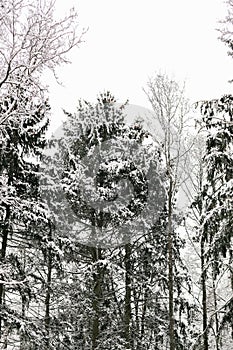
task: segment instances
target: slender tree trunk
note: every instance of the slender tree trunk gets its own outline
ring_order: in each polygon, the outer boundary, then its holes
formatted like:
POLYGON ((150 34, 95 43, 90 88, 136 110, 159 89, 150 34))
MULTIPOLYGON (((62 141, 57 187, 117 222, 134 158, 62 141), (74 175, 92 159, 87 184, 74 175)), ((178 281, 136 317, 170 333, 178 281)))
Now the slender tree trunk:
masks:
MULTIPOLYGON (((24 321, 26 314, 26 308, 27 300, 26 295, 24 289, 22 289, 21 296, 21 300, 22 304, 21 311, 22 318, 24 321)), ((24 350, 26 349, 26 345, 27 341, 26 342, 25 336, 24 334, 20 334, 20 350, 24 350)), ((23 271, 22 277, 24 280, 25 276, 26 259, 26 255, 25 250, 22 252, 23 258, 22 256, 23 260, 22 273, 23 271)))
POLYGON ((207 318, 208 317, 207 310, 207 291, 206 286, 207 274, 205 266, 204 249, 205 245, 204 242, 204 238, 202 235, 201 242, 201 275, 202 295, 202 308, 203 316, 202 320, 203 336, 203 350, 209 350, 208 341, 207 318))
MULTIPOLYGON (((133 299, 135 314, 135 322, 134 333, 139 335, 140 333, 140 328, 139 324, 140 320, 139 315, 139 300, 141 293, 137 293, 137 290, 134 288, 132 292, 133 292, 133 299)), ((139 343, 138 342, 137 348, 139 347, 139 343)))
POLYGON ((145 319, 147 308, 147 300, 148 294, 148 290, 146 287, 144 297, 144 302, 142 310, 141 323, 141 339, 143 339, 145 332, 145 319))
MULTIPOLYGON (((5 222, 2 231, 2 238, 1 257, 1 264, 5 264, 4 263, 6 256, 7 244, 8 240, 9 226, 10 212, 10 208, 7 204, 6 209, 5 222)), ((4 300, 4 283, 0 283, 0 306, 1 310, 3 308, 4 300)), ((3 328, 2 330, 3 325, 3 321, 1 317, 0 318, 0 339, 2 339, 3 335, 3 328)), ((4 278, 2 275, 1 277, 2 281, 4 278)), ((7 345, 3 347, 6 348, 7 345)))
POLYGON ((174 262, 173 255, 173 238, 172 217, 172 189, 173 191, 172 184, 172 179, 170 175, 170 180, 168 198, 168 279, 169 287, 168 285, 169 291, 169 334, 170 346, 170 350, 175 350, 174 324, 174 291, 173 284, 174 286, 173 266, 174 262))
POLYGON ((125 269, 126 273, 125 278, 125 302, 124 321, 124 333, 127 344, 131 344, 130 324, 131 318, 131 247, 130 243, 129 243, 125 245, 125 269))
MULTIPOLYGON (((48 269, 47 274, 47 278, 46 285, 47 285, 45 301, 45 327, 47 332, 46 341, 46 346, 48 350, 50 347, 50 325, 51 319, 50 312, 51 296, 51 292, 52 272, 52 252, 50 246, 47 251, 47 267, 48 269)), ((50 223, 49 228, 49 242, 53 241, 52 240, 52 228, 50 223)))
MULTIPOLYGON (((20 336, 20 350, 25 350, 26 348, 26 340, 24 335, 22 333, 20 336)), ((23 320, 25 318, 26 308, 26 298, 24 294, 22 297, 22 316, 23 320)))
MULTIPOLYGON (((93 300, 92 305, 94 314, 93 318, 92 329, 92 350, 94 350, 97 348, 99 335, 100 335, 100 304, 102 297, 102 281, 103 277, 102 275, 103 273, 102 268, 97 265, 98 266, 95 266, 96 270, 93 275, 94 286, 93 287, 93 300)), ((99 248, 92 248, 92 252, 93 262, 98 264, 98 260, 102 259, 101 258, 101 249, 99 248)))
POLYGON ((216 346, 216 350, 220 350, 219 341, 219 322, 217 310, 218 310, 218 306, 216 290, 215 279, 214 273, 212 271, 212 283, 213 293, 214 303, 215 321, 215 334, 216 346))
POLYGON ((233 293, 233 270, 231 270, 230 273, 230 278, 229 276, 231 283, 231 288, 233 293))

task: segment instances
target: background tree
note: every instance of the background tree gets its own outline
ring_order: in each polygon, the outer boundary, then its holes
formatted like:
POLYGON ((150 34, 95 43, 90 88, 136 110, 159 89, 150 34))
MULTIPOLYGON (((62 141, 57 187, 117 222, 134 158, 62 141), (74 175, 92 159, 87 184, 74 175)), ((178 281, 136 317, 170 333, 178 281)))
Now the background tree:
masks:
MULTIPOLYGON (((49 122, 48 118, 49 106, 45 94, 46 90, 41 83, 41 75, 45 68, 52 70, 55 75, 55 67, 67 61, 66 54, 81 41, 77 33, 77 14, 72 10, 68 16, 60 20, 54 18, 55 3, 51 1, 35 1, 14 0, 6 2, 1 2, 0 29, 0 62, 1 66, 0 79, 0 175, 1 181, 0 216, 1 224, 0 228, 2 237, 1 248, 0 318, 1 342, 3 348, 7 348, 11 343, 24 349, 28 347, 32 337, 32 333, 36 334, 33 345, 41 343, 37 340, 46 336, 35 318, 32 323, 28 315, 28 307, 33 295, 33 286, 37 284, 39 279, 34 278, 29 266, 35 262, 32 257, 38 243, 42 236, 42 221, 46 222, 46 213, 40 204, 38 188, 38 162, 45 144, 45 132, 49 122)), ((35 266, 31 266, 33 271, 35 266)))
POLYGON ((227 5, 227 15, 224 20, 223 20, 219 23, 223 24, 221 26, 220 32, 221 34, 220 38, 222 41, 222 42, 226 44, 229 48, 228 54, 231 56, 233 56, 233 2, 232 0, 228 0, 225 2, 227 5))
MULTIPOLYGON (((48 110, 48 105, 40 103, 36 105, 25 97, 23 90, 21 96, 25 103, 30 104, 30 115, 21 116, 20 119, 13 118, 9 118, 6 123, 4 130, 4 140, 5 142, 0 151, 0 169, 2 184, 3 195, 1 198, 1 234, 2 238, 1 251, 1 261, 2 267, 1 280, 11 280, 10 275, 4 273, 6 265, 10 266, 12 275, 18 276, 19 281, 25 280, 21 260, 18 255, 23 249, 29 238, 33 233, 35 227, 36 217, 41 214, 39 207, 36 206, 38 194, 38 181, 36 177, 38 166, 33 162, 28 161, 27 157, 34 153, 37 157, 45 145, 45 139, 43 136, 48 124, 48 120, 46 115, 48 110), (25 239, 25 243, 22 242, 22 246, 17 249, 17 241, 19 242, 25 239), (7 252, 7 248, 9 244, 16 248, 7 252)), ((5 284, 3 281, 0 285, 0 296, 1 314, 0 323, 1 335, 3 337, 2 320, 5 319, 5 330, 15 326, 8 319, 10 306, 6 302, 7 290, 4 288, 5 284)), ((16 285, 16 289, 24 294, 27 288, 25 284, 25 291, 22 285, 16 285)), ((12 285, 10 289, 12 292, 12 285)))
POLYGON ((170 350, 176 349, 174 310, 174 266, 175 262, 174 251, 174 221, 175 213, 177 209, 176 198, 179 187, 183 180, 182 175, 182 169, 181 165, 185 160, 187 152, 184 148, 184 138, 187 125, 187 114, 189 110, 188 103, 184 96, 184 88, 180 88, 178 84, 172 79, 165 75, 157 74, 147 83, 147 90, 144 90, 150 102, 154 112, 154 117, 159 122, 161 129, 161 142, 163 147, 165 159, 165 165, 167 172, 168 179, 167 194, 167 206, 168 214, 167 231, 168 253, 168 269, 169 291, 169 328, 170 350))
MULTIPOLYGON (((89 306, 90 323, 82 317, 83 323, 77 322, 76 332, 82 335, 83 326, 86 330, 86 339, 90 340, 93 348, 107 349, 114 345, 124 349, 150 349, 156 347, 166 349, 168 321, 168 282, 166 269, 167 265, 167 212, 161 205, 161 217, 153 226, 148 222, 137 230, 133 219, 144 202, 146 194, 145 179, 142 170, 135 167, 131 158, 123 160, 117 153, 113 153, 103 145, 110 140, 114 149, 126 146, 125 155, 131 142, 142 143, 148 136, 138 123, 128 127, 124 121, 123 106, 116 108, 112 95, 101 95, 96 106, 86 102, 80 103, 76 114, 67 114, 68 119, 64 126, 64 135, 59 139, 57 156, 53 157, 54 164, 51 169, 48 185, 52 183, 52 191, 59 183, 66 194, 76 216, 69 229, 62 227, 62 222, 68 222, 68 218, 64 219, 64 205, 61 200, 51 203, 55 216, 60 217, 56 222, 57 234, 76 243, 78 255, 84 263, 87 272, 84 287, 89 306), (112 209, 102 212, 101 206, 95 207, 91 200, 93 193, 89 190, 87 198, 83 190, 84 184, 89 189, 93 174, 85 171, 84 180, 82 174, 84 168, 92 163, 91 170, 97 165, 99 167, 96 173, 98 195, 107 200, 115 197, 115 186, 125 176, 131 177, 136 197, 125 206, 119 203, 117 212, 112 209), (129 216, 129 233, 136 239, 119 241, 122 233, 119 228, 129 216), (117 234, 111 242, 106 236, 102 239, 100 227, 110 227, 109 236, 115 228, 117 234), (90 158, 88 164, 84 161, 87 154, 90 158), (98 242, 105 245, 105 249, 98 247, 98 242), (114 249, 112 245, 122 243, 121 246, 114 249), (99 156, 103 163, 97 162, 99 156), (78 223, 74 231, 74 222, 78 223), (107 158, 109 151, 112 157, 107 158), (78 236, 86 232, 83 237, 78 236), (88 245, 83 247, 82 242, 88 245), (97 148, 98 152, 92 152, 97 148)), ((181 348, 189 345, 186 339, 186 325, 182 316, 190 307, 181 292, 181 284, 188 283, 184 267, 179 257, 179 250, 182 243, 174 230, 173 245, 177 276, 174 286, 176 293, 175 308, 180 315, 176 322, 176 344, 181 348)), ((150 161, 160 159, 157 146, 151 144, 142 146, 144 150, 145 169, 150 165, 150 161)), ((122 192, 117 186, 117 193, 126 197, 127 185, 122 192)), ((69 306, 69 315, 77 318, 76 311, 69 306)), ((150 205, 153 213, 157 210, 155 200, 150 205)), ((135 161, 140 157, 140 152, 136 152, 135 161)), ((77 258, 72 257, 73 263, 78 264, 77 258)), ((77 300, 81 305, 83 300, 77 300)), ((68 312, 64 308, 64 315, 68 312)), ((72 338, 77 337, 73 333, 72 338)), ((48 165, 53 163, 48 161, 48 165)))
POLYGON ((34 87, 28 91, 31 98, 39 99, 43 94, 44 88, 40 81, 41 74, 46 69, 52 70, 56 77, 55 69, 59 65, 69 62, 67 58, 67 53, 81 42, 81 36, 77 31, 77 15, 73 9, 67 16, 59 20, 55 18, 54 14, 56 7, 56 2, 48 0, 39 1, 11 0, 6 3, 1 1, 0 34, 0 63, 1 67, 0 78, 0 85, 1 99, 10 98, 11 102, 8 104, 8 108, 2 111, 1 116, 0 124, 3 124, 5 120, 16 113, 14 106, 17 100, 17 112, 22 114, 24 110, 20 110, 20 102, 25 109, 25 104, 17 99, 17 95, 24 84, 34 87))
MULTIPOLYGON (((203 116, 202 122, 205 127, 207 135, 206 140, 206 150, 203 158, 204 164, 205 181, 203 182, 199 197, 196 203, 202 208, 201 219, 201 244, 203 272, 207 282, 207 271, 211 268, 214 310, 209 322, 214 325, 216 344, 216 349, 221 349, 220 336, 220 329, 227 325, 232 327, 231 322, 228 317, 232 312, 231 306, 232 302, 232 287, 228 290, 226 295, 222 295, 219 299, 216 279, 221 275, 225 275, 229 273, 229 278, 232 279, 232 191, 233 162, 232 164, 232 136, 233 100, 231 95, 226 95, 218 100, 206 101, 200 102, 198 105, 203 116), (225 310, 226 314, 221 316, 222 310, 225 310)), ((205 326, 204 334, 207 333, 207 314, 206 295, 203 294, 205 317, 203 321, 203 326, 205 326)), ((209 349, 208 338, 206 334, 205 339, 205 349, 209 349)))
MULTIPOLYGON (((67 195, 78 218, 88 223, 86 227, 88 240, 86 245, 94 245, 87 250, 92 257, 93 271, 92 277, 93 281, 92 298, 93 317, 92 326, 92 348, 96 349, 101 340, 101 321, 103 317, 103 302, 105 273, 102 264, 107 252, 98 247, 98 241, 101 241, 101 231, 109 227, 109 237, 126 220, 131 220, 137 213, 145 200, 147 188, 145 184, 146 180, 141 169, 138 169, 131 159, 127 159, 127 147, 134 142, 141 142, 147 135, 138 124, 131 127, 125 126, 123 106, 118 108, 114 106, 115 100, 111 94, 107 93, 100 96, 98 103, 94 106, 86 102, 80 104, 76 115, 67 114, 68 120, 64 127, 64 138, 59 141, 65 165, 61 171, 64 175, 62 179, 67 195), (82 187, 88 190, 93 179, 88 177, 82 181, 80 162, 86 156, 90 156, 91 170, 99 165, 101 169, 97 171, 98 196, 111 204, 116 192, 115 185, 119 187, 120 200, 127 194, 121 191, 118 182, 128 178, 136 189, 134 197, 124 208, 120 201, 116 212, 113 207, 105 211, 90 204, 93 194, 89 189, 88 201, 82 191, 82 187), (107 164, 104 163, 109 149, 104 144, 110 141, 120 149, 125 143, 125 159, 119 160, 119 153, 112 154, 107 164), (98 155, 92 152, 98 147, 98 155), (98 158, 103 162, 99 164, 98 158)), ((122 333, 127 343, 130 344, 131 296, 131 285, 130 280, 131 268, 130 261, 131 249, 127 237, 133 233, 119 231, 118 235, 114 234, 113 241, 103 237, 102 245, 107 246, 118 245, 122 238, 125 243, 125 269, 126 273, 125 286, 124 312, 122 333), (120 237, 126 235, 126 239, 120 237)), ((80 221, 80 225, 83 231, 83 225, 80 221)))

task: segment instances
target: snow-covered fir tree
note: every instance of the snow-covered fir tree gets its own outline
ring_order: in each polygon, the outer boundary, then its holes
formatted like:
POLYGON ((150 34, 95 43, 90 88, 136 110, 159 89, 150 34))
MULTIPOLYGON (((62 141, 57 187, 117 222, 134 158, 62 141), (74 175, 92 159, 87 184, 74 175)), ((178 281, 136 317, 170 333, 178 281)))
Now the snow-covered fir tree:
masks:
POLYGON ((28 279, 29 270, 27 264, 30 259, 30 253, 26 258, 25 255, 28 249, 33 246, 33 241, 38 238, 37 226, 45 217, 43 208, 38 200, 38 189, 39 183, 37 174, 39 169, 38 160, 46 143, 45 134, 48 124, 48 116, 49 106, 47 101, 38 102, 38 101, 33 102, 28 96, 28 91, 31 87, 26 87, 17 92, 17 98, 13 95, 1 101, 0 110, 1 116, 9 108, 9 104, 13 105, 12 111, 13 117, 7 119, 1 128, 0 167, 1 191, 0 213, 1 231, 2 240, 1 245, 1 274, 0 295, 1 315, 0 319, 1 341, 6 346, 15 340, 11 338, 11 335, 18 332, 25 327, 25 309, 31 296, 30 283, 28 279))
POLYGON ((233 145, 232 141, 233 139, 233 99, 231 95, 226 95, 217 100, 205 101, 198 103, 202 116, 201 124, 205 127, 206 139, 205 153, 203 159, 203 177, 200 192, 193 204, 199 209, 201 215, 200 220, 200 226, 199 239, 201 244, 202 274, 201 278, 202 282, 203 333, 203 348, 206 350, 210 348, 223 349, 228 348, 229 339, 226 335, 226 330, 232 329, 232 296, 233 292, 232 285, 232 232, 233 204, 232 200, 233 188, 232 184, 233 176, 233 159, 232 155, 233 145))
MULTIPOLYGON (((81 100, 76 113, 66 113, 68 119, 64 124, 63 131, 57 140, 51 142, 52 150, 55 146, 55 151, 45 159, 44 196, 54 218, 55 234, 62 241, 73 247, 70 254, 66 255, 68 269, 72 267, 71 271, 66 276, 70 282, 65 286, 66 299, 59 313, 57 328, 61 334, 66 332, 62 327, 62 323, 65 319, 66 325, 75 326, 65 341, 71 348, 78 342, 80 349, 108 349, 114 347, 120 349, 166 349, 169 343, 168 338, 169 315, 168 308, 168 256, 167 233, 168 218, 164 195, 166 190, 160 192, 158 187, 148 187, 147 171, 151 165, 161 168, 161 186, 167 186, 167 180, 163 170, 161 152, 157 144, 144 142, 150 138, 139 123, 128 126, 125 122, 124 106, 116 106, 114 97, 109 93, 101 94, 95 105, 81 100), (141 214, 145 206, 149 206, 148 220, 141 214), (127 198, 129 187, 133 185, 133 194, 127 198), (154 190, 154 198, 151 194, 148 202, 148 190, 154 190), (127 178, 131 180, 127 183, 119 183, 127 178), (126 222, 129 231, 125 232, 126 222), (118 198, 116 207, 113 203, 118 198), (108 204, 104 208, 103 201, 108 204), (81 304, 85 310, 80 310, 81 304)), ((183 243, 174 230, 173 254, 175 259, 174 268, 176 275, 174 282, 174 308, 175 336, 177 347, 184 350, 191 341, 187 336, 192 315, 191 307, 182 289, 182 285, 187 284, 189 279, 181 260, 179 250, 183 243)), ((176 220, 174 216, 174 229, 176 220)))

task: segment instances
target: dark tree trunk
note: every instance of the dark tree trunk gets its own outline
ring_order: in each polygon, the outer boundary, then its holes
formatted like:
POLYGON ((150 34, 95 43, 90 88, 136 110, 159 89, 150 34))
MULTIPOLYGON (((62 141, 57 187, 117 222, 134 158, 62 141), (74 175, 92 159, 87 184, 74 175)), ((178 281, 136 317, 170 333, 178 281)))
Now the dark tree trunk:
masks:
POLYGON ((125 248, 125 269, 126 273, 125 278, 125 301, 124 322, 124 333, 127 344, 131 344, 130 324, 131 318, 131 245, 126 243, 125 248))
MULTIPOLYGON (((21 311, 22 319, 25 319, 26 313, 27 298, 24 289, 21 292, 21 304, 22 302, 21 311)), ((25 350, 26 348, 27 341, 25 335, 26 334, 22 334, 24 333, 20 334, 20 350, 25 350)), ((22 270, 22 278, 25 279, 25 275, 26 261, 26 253, 24 249, 23 261, 22 270)))
POLYGON ((148 294, 148 290, 149 289, 145 288, 144 298, 144 302, 142 310, 141 323, 141 338, 142 340, 145 334, 145 319, 147 308, 147 302, 148 294))
POLYGON ((92 254, 93 262, 97 264, 97 266, 95 266, 96 270, 93 275, 93 283, 94 281, 93 290, 93 300, 92 305, 94 314, 93 318, 92 327, 92 350, 96 349, 98 345, 98 340, 100 333, 100 316, 101 314, 100 309, 100 305, 102 297, 102 286, 103 274, 102 267, 98 266, 98 262, 101 258, 101 249, 99 248, 92 248, 92 254))
MULTIPOLYGON (((1 256, 1 264, 5 264, 4 263, 6 256, 7 244, 8 240, 9 228, 10 222, 9 224, 10 216, 10 208, 7 204, 6 208, 6 212, 4 225, 2 231, 2 237, 1 256)), ((1 310, 3 308, 4 300, 4 283, 0 283, 0 306, 1 310)), ((3 334, 2 327, 2 323, 3 321, 1 315, 0 317, 0 339, 2 339, 3 334)), ((5 276, 0 276, 3 281, 4 277, 5 276)), ((6 348, 6 346, 3 347, 6 348)))
MULTIPOLYGON (((50 347, 50 327, 51 319, 50 312, 51 296, 51 292, 52 272, 52 251, 50 247, 49 247, 47 251, 47 269, 47 279, 46 283, 47 289, 46 288, 45 307, 45 326, 47 334, 46 337, 46 346, 48 350, 50 347)), ((49 226, 49 242, 53 241, 52 240, 52 228, 50 224, 49 226)))
POLYGON ((213 282, 212 283, 213 292, 214 302, 215 321, 215 334, 216 346, 216 350, 220 350, 219 339, 219 319, 217 309, 218 311, 218 304, 216 290, 215 279, 214 272, 212 275, 213 282))
POLYGON ((208 350, 209 348, 208 343, 208 339, 207 320, 208 315, 207 312, 207 293, 206 284, 207 274, 205 266, 204 249, 205 245, 204 243, 204 239, 202 236, 201 241, 201 274, 202 294, 202 307, 203 317, 202 321, 203 325, 202 324, 203 332, 203 350, 208 350))

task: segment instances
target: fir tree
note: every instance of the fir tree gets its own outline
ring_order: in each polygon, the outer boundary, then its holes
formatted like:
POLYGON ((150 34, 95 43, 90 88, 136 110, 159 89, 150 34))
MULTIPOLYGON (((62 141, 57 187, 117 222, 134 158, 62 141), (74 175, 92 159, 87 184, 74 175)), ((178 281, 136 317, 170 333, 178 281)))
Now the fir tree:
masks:
POLYGON ((231 95, 226 95, 218 100, 206 101, 198 103, 203 117, 201 122, 204 126, 207 134, 206 139, 206 145, 204 157, 204 177, 205 181, 203 182, 201 192, 194 204, 201 208, 201 232, 200 236, 201 244, 202 270, 203 312, 204 317, 203 321, 204 339, 205 349, 209 349, 208 332, 208 328, 214 323, 215 330, 216 346, 220 350, 220 334, 223 328, 228 326, 232 327, 231 317, 232 311, 232 296, 232 290, 229 290, 220 300, 217 296, 217 290, 215 285, 215 281, 218 276, 226 274, 228 270, 232 279, 232 220, 233 214, 232 210, 233 206, 232 198, 233 190, 232 184, 233 168, 232 148, 233 132, 233 111, 232 107, 233 99, 231 95), (207 305, 207 291, 206 287, 209 268, 207 266, 211 267, 211 273, 213 282, 213 295, 214 311, 208 324, 207 305), (225 313, 223 317, 217 310, 224 309, 225 313), (225 303, 221 302, 225 299, 225 303))
POLYGON ((0 165, 1 187, 2 194, 0 206, 1 208, 1 233, 2 237, 1 254, 1 261, 2 269, 1 280, 6 282, 0 283, 0 294, 1 316, 0 321, 1 339, 9 335, 5 333, 8 328, 10 333, 14 328, 19 330, 20 324, 16 316, 23 319, 25 314, 24 309, 26 301, 30 294, 29 286, 26 280, 25 269, 19 253, 25 250, 27 246, 32 246, 32 240, 36 238, 37 234, 35 227, 45 218, 43 208, 38 201, 38 160, 46 143, 44 135, 48 125, 48 116, 49 106, 47 101, 38 102, 29 100, 26 89, 21 89, 15 102, 13 96, 1 101, 0 113, 4 113, 4 110, 9 108, 9 103, 13 103, 15 111, 14 117, 7 119, 1 130, 3 138, 0 150, 0 165), (11 294, 15 290, 22 299, 22 316, 17 310, 13 320, 9 315, 12 315, 12 305, 5 300, 9 289, 11 294), (8 287, 7 283, 15 277, 16 282, 13 290, 13 286, 8 287), (20 110, 21 106, 24 110, 26 114, 21 115, 20 110), (5 269, 6 265, 10 270, 11 275, 5 269))
MULTIPOLYGON (((51 145, 55 147, 55 152, 46 159, 44 198, 49 205, 54 220, 57 239, 65 240, 74 246, 76 253, 69 255, 69 260, 78 270, 71 270, 80 276, 80 280, 71 276, 72 282, 67 290, 68 300, 64 305, 61 317, 69 324, 75 321, 75 329, 67 342, 74 345, 76 340, 81 346, 88 348, 87 341, 92 349, 108 349, 114 346, 120 349, 150 349, 156 347, 165 348, 168 340, 168 291, 167 258, 168 253, 167 240, 167 213, 164 206, 164 199, 159 202, 148 200, 148 192, 154 190, 153 196, 162 198, 162 193, 157 192, 155 187, 148 187, 147 171, 151 164, 158 165, 161 161, 159 148, 156 144, 142 145, 148 136, 139 123, 129 126, 125 124, 123 106, 117 107, 111 94, 101 94, 96 105, 84 101, 80 103, 76 114, 67 113, 67 121, 64 125, 64 134, 57 140, 52 141, 51 145), (82 305, 88 309, 90 321, 81 310, 78 322, 76 310, 71 303, 74 293, 76 309, 82 305), (149 215, 139 226, 137 221, 147 204, 154 222, 149 215), (131 180, 124 187, 124 192, 117 186, 122 178, 131 180), (116 206, 103 206, 103 199, 110 205, 117 198, 116 193, 121 197, 116 206), (134 194, 127 198, 126 194, 130 184, 133 185, 134 194), (129 145, 132 151, 138 150, 135 157, 129 157, 129 145), (125 147, 125 157, 122 161, 122 154, 116 152, 125 147), (84 301, 80 288, 81 284, 85 297, 84 301), (96 181, 91 187, 94 173, 96 181), (121 229, 126 227, 127 222, 129 232, 121 229), (134 144, 139 144, 140 148, 134 148, 134 144), (79 265, 84 274, 78 272, 79 265), (106 228, 107 235, 101 235, 106 228), (113 147, 113 152, 105 145, 113 147), (96 167, 95 172, 90 171, 96 167), (122 201, 126 197, 127 201, 122 201), (72 210, 66 208, 70 206, 72 210)), ((177 274, 174 284, 174 320, 176 328, 175 338, 177 346, 181 349, 190 344, 186 338, 188 329, 188 319, 185 314, 191 313, 189 304, 185 298, 181 287, 188 279, 179 254, 182 243, 174 230, 173 254, 175 259, 174 270, 177 274)))

